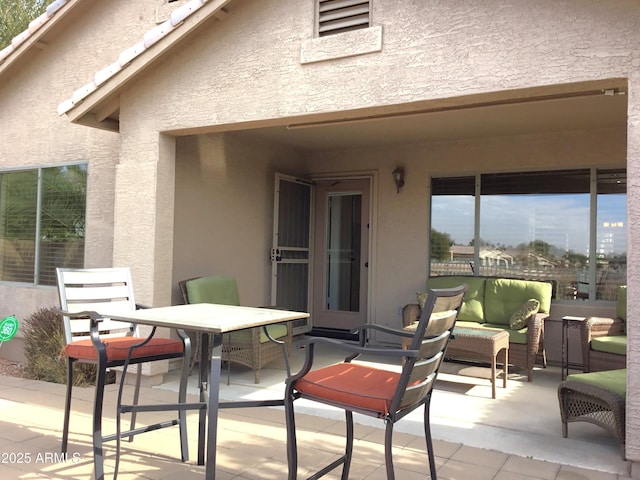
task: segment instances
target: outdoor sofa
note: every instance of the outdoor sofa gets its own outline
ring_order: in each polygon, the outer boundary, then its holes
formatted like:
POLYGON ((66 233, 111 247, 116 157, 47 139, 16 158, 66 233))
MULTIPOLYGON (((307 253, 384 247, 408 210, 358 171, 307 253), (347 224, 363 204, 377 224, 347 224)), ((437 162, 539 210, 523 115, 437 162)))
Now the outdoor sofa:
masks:
MULTIPOLYGON (((468 286, 456 325, 460 327, 488 328, 504 330, 509 333, 509 364, 522 368, 527 372, 528 381, 532 381, 533 368, 538 355, 546 367, 546 359, 544 349, 544 321, 549 315, 553 289, 551 282, 533 281, 493 277, 467 276, 433 276, 426 281, 426 291, 432 288, 448 288, 464 284, 468 286), (518 316, 518 325, 512 325, 513 318, 518 316), (532 308, 537 303, 537 308, 532 308)), ((408 328, 419 318, 421 311, 420 304, 408 304, 403 308, 402 315, 403 327, 408 328)), ((418 301, 425 295, 418 291, 418 301)), ((474 360, 471 358, 458 358, 462 360, 474 360)))

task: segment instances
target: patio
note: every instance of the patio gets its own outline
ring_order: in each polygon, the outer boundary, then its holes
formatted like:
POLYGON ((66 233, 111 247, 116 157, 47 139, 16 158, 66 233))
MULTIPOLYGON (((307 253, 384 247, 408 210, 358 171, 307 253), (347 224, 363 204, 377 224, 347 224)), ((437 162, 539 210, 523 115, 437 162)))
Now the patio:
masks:
MULTIPOLYGON (((556 392, 560 374, 559 367, 536 368, 533 384, 517 374, 510 376, 508 390, 498 387, 497 398, 492 401, 488 379, 454 375, 456 371, 486 376, 485 369, 446 363, 441 372, 432 403, 432 425, 439 476, 442 480, 487 479, 507 480, 528 479, 559 480, 564 479, 614 480, 628 478, 628 463, 621 461, 617 443, 598 427, 586 424, 570 424, 568 439, 562 439, 556 392)), ((69 457, 65 463, 59 455, 64 385, 0 376, 0 447, 3 478, 12 479, 52 478, 59 479, 87 479, 92 471, 90 428, 93 388, 77 389, 73 404, 69 457)), ((218 479, 278 479, 287 476, 284 417, 280 408, 222 410, 220 415, 218 455, 218 479)), ((189 417, 190 461, 184 464, 179 461, 178 433, 172 429, 151 432, 123 444, 119 479, 203 478, 204 469, 195 463, 197 416, 193 413, 189 417)), ((310 471, 342 449, 343 416, 339 411, 317 409, 300 403, 298 423, 306 432, 300 436, 300 470, 310 471)), ((351 478, 372 480, 385 478, 382 450, 383 424, 357 415, 356 442, 351 478)), ((397 424, 395 463, 398 479, 425 478, 426 458, 420 419, 410 417, 397 424)), ((233 366, 230 386, 221 385, 221 397, 225 399, 252 398, 270 398, 283 394, 284 363, 275 361, 262 371, 262 384, 254 386, 252 371, 233 366)), ((161 387, 143 389, 142 398, 153 401, 174 402, 175 377, 172 373, 161 387)), ((107 411, 114 409, 116 388, 111 384, 107 394, 107 411)), ((107 447, 107 473, 113 469, 113 448, 107 447)), ((300 364, 301 352, 294 348, 292 363, 294 369, 300 364)), ((322 358, 328 363, 336 356, 333 352, 325 351, 322 358)), ((191 392, 196 393, 195 373, 191 378, 191 392)), ((115 429, 113 421, 107 420, 104 429, 115 429)), ((335 473, 326 478, 340 478, 335 473)))

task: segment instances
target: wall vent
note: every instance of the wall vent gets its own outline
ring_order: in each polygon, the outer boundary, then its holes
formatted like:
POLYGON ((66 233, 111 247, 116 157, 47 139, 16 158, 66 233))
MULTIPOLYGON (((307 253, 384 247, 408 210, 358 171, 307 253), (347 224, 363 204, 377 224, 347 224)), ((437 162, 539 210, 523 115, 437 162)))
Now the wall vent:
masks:
POLYGON ((371 25, 371 0, 318 0, 317 7, 317 35, 321 37, 333 34, 360 29, 367 28, 371 25))

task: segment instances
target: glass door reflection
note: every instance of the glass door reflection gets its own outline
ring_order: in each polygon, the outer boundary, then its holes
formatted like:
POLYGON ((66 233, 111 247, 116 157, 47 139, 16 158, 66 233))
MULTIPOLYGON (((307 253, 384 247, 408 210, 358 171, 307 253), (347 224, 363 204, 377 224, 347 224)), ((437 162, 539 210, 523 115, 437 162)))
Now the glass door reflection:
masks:
POLYGON ((361 221, 362 199, 361 193, 329 193, 327 200, 327 212, 325 266, 326 277, 325 296, 325 305, 327 310, 358 312, 360 308, 361 221))

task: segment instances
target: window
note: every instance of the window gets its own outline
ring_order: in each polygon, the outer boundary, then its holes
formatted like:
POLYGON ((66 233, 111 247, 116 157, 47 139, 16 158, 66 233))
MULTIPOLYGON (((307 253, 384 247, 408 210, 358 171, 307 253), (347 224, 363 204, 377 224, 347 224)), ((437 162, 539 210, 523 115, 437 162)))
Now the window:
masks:
POLYGON ((626 170, 585 170, 579 170, 486 174, 470 177, 432 178, 430 275, 455 274, 483 275, 555 281, 555 299, 616 300, 616 287, 626 283, 626 170))
POLYGON ((83 267, 84 261, 85 214, 87 168, 86 164, 69 165, 0 173, 0 281, 28 283, 42 285, 56 285, 55 267, 83 267))
POLYGON ((370 0, 317 0, 317 33, 320 37, 353 30, 366 28, 370 26, 371 22, 370 15, 370 0))

